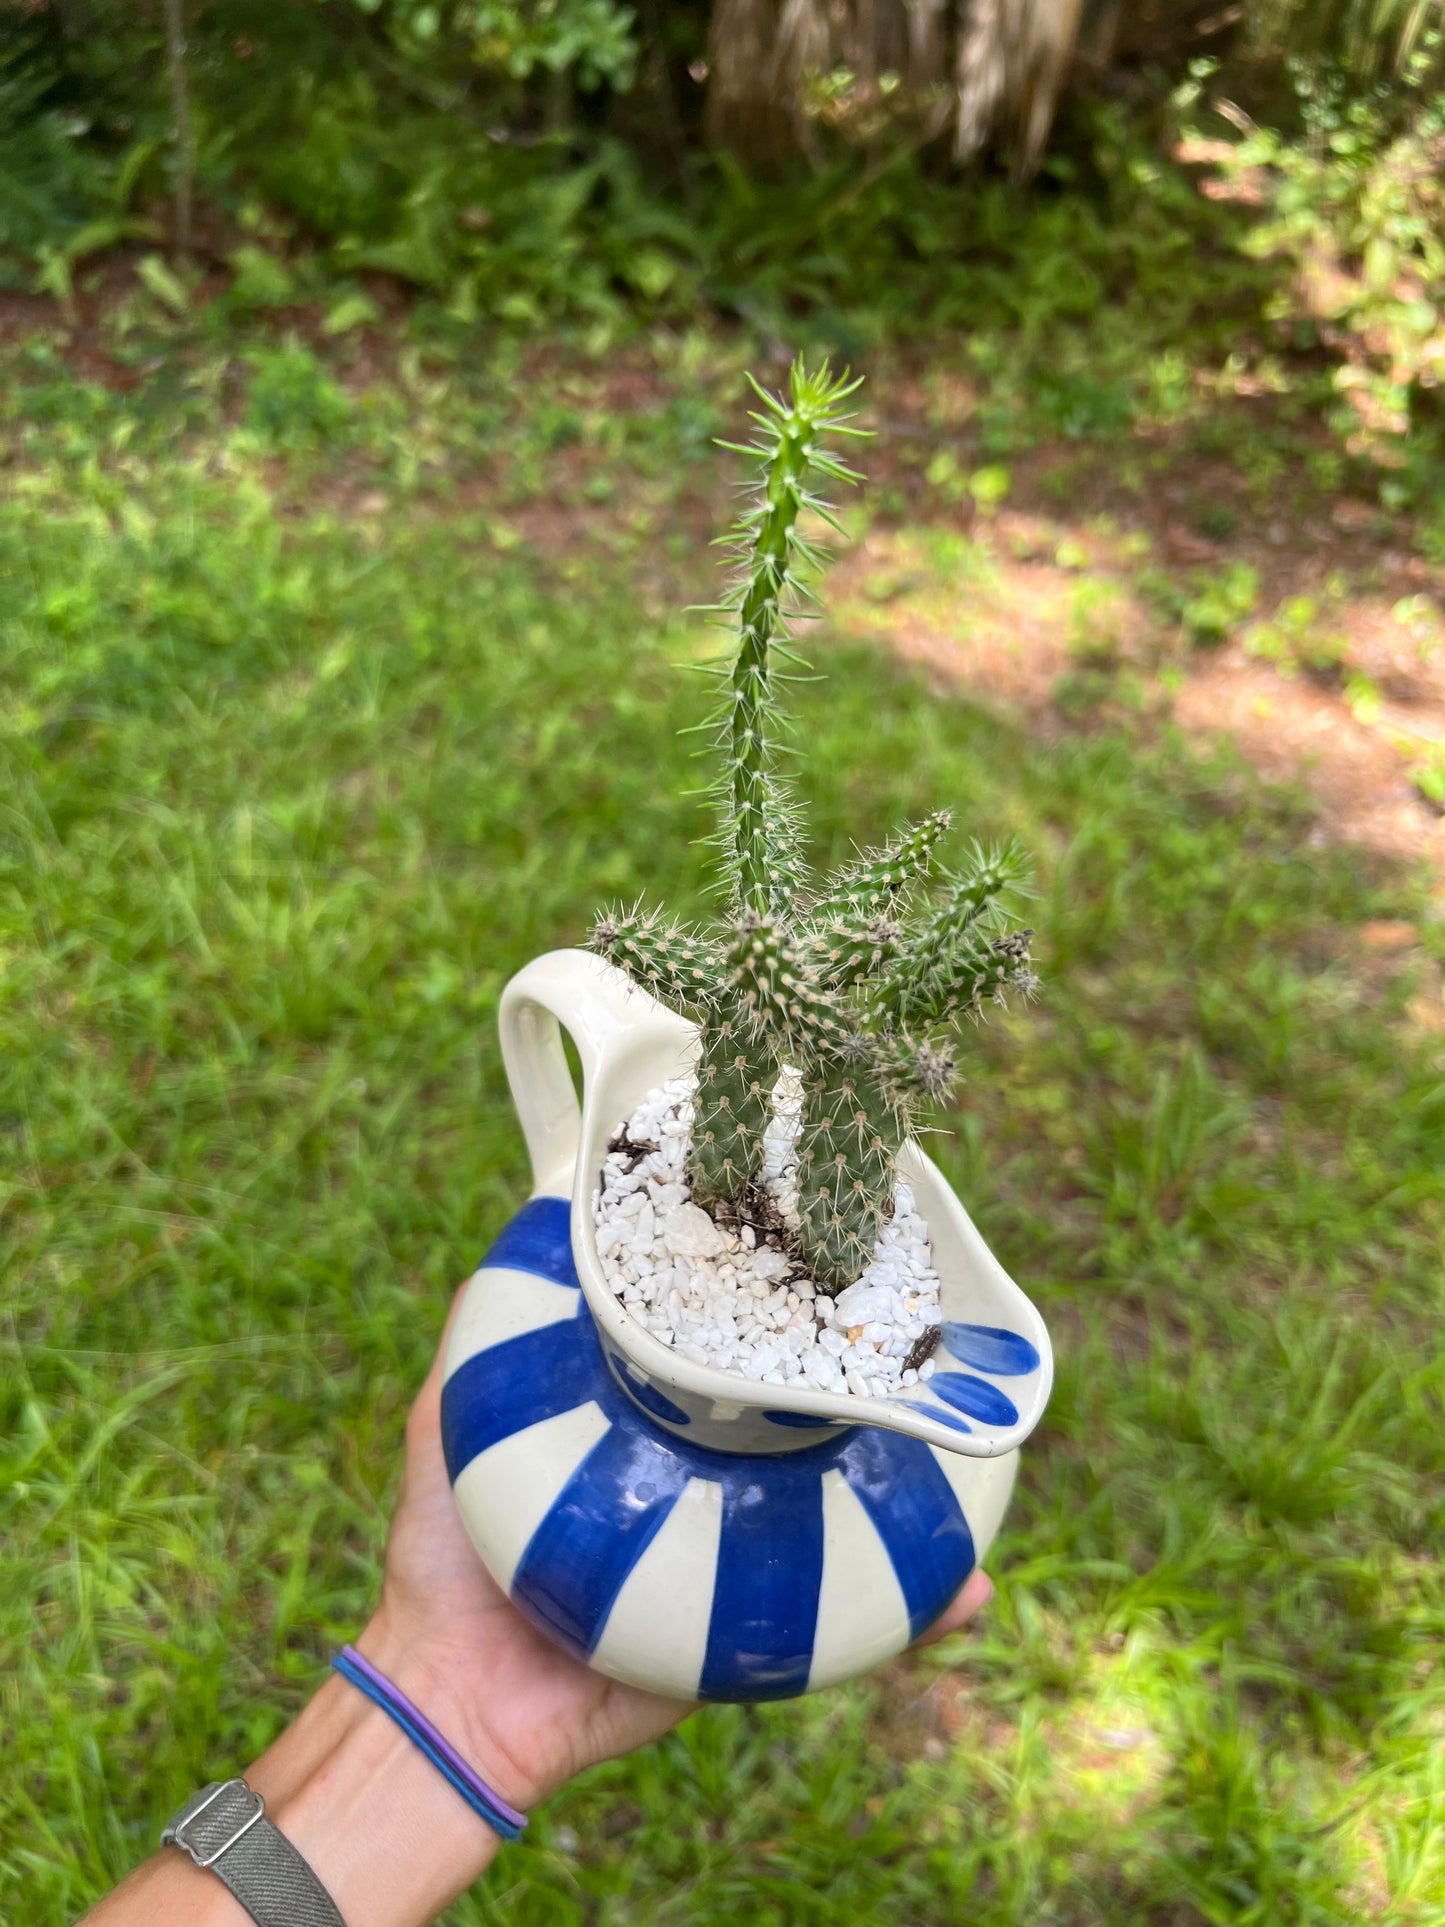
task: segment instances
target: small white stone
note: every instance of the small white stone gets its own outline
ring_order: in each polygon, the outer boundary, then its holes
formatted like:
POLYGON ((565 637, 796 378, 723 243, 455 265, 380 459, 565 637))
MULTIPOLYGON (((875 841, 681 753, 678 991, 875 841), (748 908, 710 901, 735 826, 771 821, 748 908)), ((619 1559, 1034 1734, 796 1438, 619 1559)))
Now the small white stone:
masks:
POLYGON ((663 1222, 663 1236, 668 1248, 674 1256, 697 1257, 714 1257, 726 1249, 726 1238, 711 1217, 701 1207, 687 1202, 670 1210, 663 1222))
POLYGON ((784 1276, 790 1270, 790 1261, 784 1252, 769 1247, 765 1247, 755 1253, 751 1266, 754 1277, 764 1280, 770 1280, 784 1276))

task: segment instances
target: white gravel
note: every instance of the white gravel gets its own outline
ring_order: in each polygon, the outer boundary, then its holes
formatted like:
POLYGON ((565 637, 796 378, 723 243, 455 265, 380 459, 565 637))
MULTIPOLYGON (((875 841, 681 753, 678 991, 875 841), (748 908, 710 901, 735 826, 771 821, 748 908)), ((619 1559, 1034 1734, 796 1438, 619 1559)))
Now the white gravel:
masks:
MULTIPOLYGON (((905 1370, 905 1361, 942 1315, 927 1231, 905 1182, 895 1185, 894 1210, 860 1279, 830 1299, 783 1248, 779 1234, 725 1229, 692 1201, 685 1168, 691 1129, 693 1079, 687 1076, 654 1089, 626 1122, 632 1146, 652 1144, 658 1149, 609 1151, 593 1202, 598 1249, 606 1276, 622 1303, 651 1333, 686 1358, 757 1381, 859 1396, 882 1396, 932 1376, 933 1360, 905 1370)), ((793 1153, 801 1113, 796 1081, 785 1074, 774 1094, 774 1119, 767 1134, 764 1181, 786 1223, 796 1223, 793 1153)))

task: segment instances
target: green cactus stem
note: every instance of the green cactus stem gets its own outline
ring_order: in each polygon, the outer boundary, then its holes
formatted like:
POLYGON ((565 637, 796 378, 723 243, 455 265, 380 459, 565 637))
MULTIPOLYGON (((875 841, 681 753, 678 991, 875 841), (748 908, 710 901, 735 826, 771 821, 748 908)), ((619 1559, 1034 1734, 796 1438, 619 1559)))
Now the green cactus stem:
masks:
POLYGON ((803 1079, 803 1126, 798 1145, 796 1175, 801 1242, 818 1283, 836 1293, 858 1278, 869 1262, 891 1210, 896 1151, 903 1134, 891 1103, 874 1077, 867 1048, 818 1063, 803 1079))
POLYGON ((727 955, 733 990, 756 1036, 767 1038, 784 1063, 805 1060, 840 1047, 850 1032, 842 1005, 823 985, 788 938, 765 919, 748 914, 742 921, 727 955))
POLYGON ((600 915, 593 929, 592 948, 618 966, 652 996, 687 1015, 697 1017, 720 1008, 726 998, 728 979, 716 945, 710 939, 676 925, 668 925, 652 914, 615 910, 600 915))
POLYGON ((771 1099, 778 1072, 774 1056, 736 1009, 729 1009, 703 1028, 694 1099, 694 1121, 689 1166, 694 1200, 711 1211, 741 1196, 761 1168, 766 1128, 771 1116, 771 1099))
POLYGON ((755 500, 734 531, 734 548, 742 565, 739 580, 721 608, 736 620, 738 643, 729 678, 721 732, 729 766, 725 784, 725 834, 736 901, 761 914, 777 907, 779 877, 795 840, 786 833, 787 801, 776 778, 773 735, 777 709, 773 653, 795 660, 787 644, 796 603, 807 597, 806 575, 817 568, 819 557, 798 531, 800 512, 809 507, 831 522, 831 509, 807 487, 811 471, 850 481, 857 478, 825 451, 825 436, 852 433, 839 406, 860 384, 832 378, 827 368, 811 376, 800 360, 791 370, 789 399, 783 401, 753 384, 764 410, 751 416, 761 435, 744 452, 758 457, 762 472, 755 500))
POLYGON ((978 953, 977 933, 995 917, 1006 894, 1021 889, 1027 866, 1018 848, 1011 843, 991 852, 974 845, 967 870, 952 880, 949 890, 925 926, 904 946, 878 989, 880 1007, 897 1022, 907 1023, 921 1016, 952 983, 956 970, 968 968, 978 953))
POLYGON ((881 916, 839 914, 825 928, 810 930, 808 942, 809 960, 824 985, 831 990, 845 989, 881 973, 883 964, 896 955, 906 933, 903 923, 881 916))
POLYGON ((945 810, 932 814, 917 825, 911 825, 880 850, 866 853, 858 862, 840 871, 809 909, 809 921, 822 926, 851 911, 864 914, 886 911, 909 886, 928 878, 935 849, 950 827, 952 813, 945 810))
POLYGON ((912 985, 902 1011, 903 1019, 916 1027, 938 1028, 965 1016, 980 1017, 987 1003, 1005 1004, 1010 988, 1027 1001, 1037 994, 1038 980, 1032 970, 1029 946, 1033 932, 1024 928, 992 942, 982 939, 963 947, 942 970, 912 985))

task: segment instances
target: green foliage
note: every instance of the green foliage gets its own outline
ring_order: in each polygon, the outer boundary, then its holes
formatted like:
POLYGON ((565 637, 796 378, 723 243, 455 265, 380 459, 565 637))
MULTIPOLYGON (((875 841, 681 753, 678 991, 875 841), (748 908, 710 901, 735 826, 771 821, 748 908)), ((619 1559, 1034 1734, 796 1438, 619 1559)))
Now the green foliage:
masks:
POLYGON ((62 50, 41 19, 0 18, 0 283, 26 284, 38 268, 41 289, 69 299, 75 265, 89 256, 131 239, 154 237, 155 225, 137 214, 137 202, 155 178, 160 144, 153 114, 139 132, 131 122, 126 140, 105 139, 109 89, 97 75, 82 89, 66 69, 62 50))
POLYGON ((1249 653, 1271 663, 1287 675, 1305 672, 1327 681, 1337 678, 1344 660, 1345 638, 1332 619, 1344 592, 1342 583, 1332 582, 1323 598, 1303 594, 1284 599, 1269 619, 1253 624, 1245 631, 1244 646, 1249 653))
MULTIPOLYGON (((389 0, 384 13, 384 28, 397 50, 423 68, 454 72, 457 60, 469 60, 482 71, 500 72, 522 82, 537 72, 572 75, 585 92, 606 85, 624 91, 632 84, 636 62, 633 11, 610 0, 536 0, 535 4, 517 4, 517 0, 452 0, 452 4, 437 4, 437 0, 389 0)), ((366 16, 381 14, 383 0, 352 0, 366 16)))
POLYGON ((828 452, 828 437, 856 433, 841 406, 860 385, 797 361, 786 401, 758 388, 757 437, 743 452, 758 463, 755 499, 734 530, 738 580, 718 611, 738 633, 716 728, 719 876, 728 922, 710 936, 664 925, 651 913, 608 912, 594 925, 593 945, 648 991, 699 1022, 701 1045, 690 1168, 694 1198, 709 1208, 735 1203, 760 1176, 766 1131, 781 1076, 798 1076, 801 1104, 797 1174, 800 1245, 819 1283, 836 1292, 854 1281, 868 1263, 891 1207, 895 1161, 918 1102, 942 1103, 953 1084, 954 1063, 929 1033, 1034 988, 1026 931, 1003 932, 1000 906, 1023 882, 1025 867, 1017 850, 973 851, 966 869, 911 929, 904 921, 913 887, 925 881, 949 817, 939 812, 811 887, 800 853, 801 827, 795 803, 777 779, 774 742, 778 714, 776 658, 798 661, 784 644, 819 557, 797 526, 805 510, 837 528, 831 507, 808 487, 813 473, 848 482, 857 478, 828 452))
POLYGON ((1445 372, 1445 97, 1430 87, 1439 37, 1429 39, 1400 91, 1354 92, 1335 68, 1296 66, 1293 71, 1304 128, 1298 136, 1251 124, 1233 107, 1228 112, 1240 135, 1218 166, 1225 190, 1264 205, 1264 214, 1244 239, 1252 255, 1286 264, 1289 273, 1268 305, 1267 316, 1299 346, 1324 346, 1335 362, 1334 383, 1343 405, 1336 416, 1349 446, 1395 464, 1401 460, 1401 441, 1445 372))
POLYGON ((1223 643, 1256 609, 1259 591, 1259 573, 1252 564, 1232 560, 1217 570, 1195 569, 1183 581, 1151 568, 1141 572, 1140 585, 1167 617, 1178 624, 1184 639, 1196 646, 1213 647, 1223 643))
MULTIPOLYGON (((144 339, 125 390, 83 380, 46 344, 3 348, 0 412, 10 456, 0 513, 0 1671, 0 1919, 72 1921, 143 1857, 199 1776, 242 1767, 298 1711, 374 1601, 407 1404, 430 1364, 453 1288, 527 1194, 527 1167, 495 1043, 496 1001, 509 974, 577 929, 599 889, 654 893, 691 922, 708 904, 677 660, 701 638, 656 614, 659 558, 695 533, 717 385, 688 361, 641 397, 561 343, 541 382, 506 347, 359 385, 339 438, 279 449, 236 420, 237 331, 204 353, 144 339), (565 480, 574 457, 605 460, 618 506, 601 518, 565 480), (537 508, 578 514, 553 550, 517 538, 537 508)), ((1419 1926, 1445 1916, 1441 1759, 1445 1433, 1438 1347, 1445 1210, 1445 1093, 1438 1047, 1407 1015, 1441 937, 1423 884, 1377 864, 1228 756, 1151 727, 1029 732, 835 631, 825 683, 793 692, 814 850, 831 867, 948 795, 988 843, 1017 834, 1036 852, 1048 1002, 976 1033, 977 1072, 928 1144, 1009 1270, 1027 1277, 1057 1338, 1058 1385, 990 1564, 999 1597, 964 1637, 810 1701, 701 1711, 666 1742, 567 1788, 449 1918, 452 1927, 792 1927, 1251 1922, 1263 1927, 1419 1926), (1356 940, 1380 917, 1416 921, 1422 948, 1396 975, 1356 940)))
POLYGON ((1395 73, 1428 68, 1439 55, 1437 8, 1428 0, 1256 0, 1248 10, 1247 38, 1266 58, 1284 53, 1316 62, 1326 60, 1360 87, 1386 79, 1395 73))
POLYGON ((283 446, 300 446, 333 439, 343 430, 352 412, 351 403, 334 378, 312 351, 293 339, 276 347, 260 346, 247 351, 245 359, 251 370, 246 411, 246 423, 267 441, 283 446))
MULTIPOLYGON (((994 329, 1025 337, 1007 359, 1006 380, 1046 430, 1080 434, 1137 417, 1150 354, 1121 312, 1133 309, 1151 341, 1206 313, 1224 334, 1241 297, 1212 285, 1214 254, 1199 244, 1219 218, 1118 111, 1081 111, 1073 147, 1030 193, 989 172, 955 180, 913 151, 850 153, 766 182, 700 144, 685 58, 701 54, 702 17, 670 12, 654 46, 617 6, 562 0, 550 7, 325 4, 276 9, 254 0, 220 0, 187 19, 199 198, 223 233, 242 307, 284 305, 287 274, 311 297, 330 279, 385 272, 409 283, 452 328, 493 321, 523 330, 560 319, 620 329, 636 318, 692 319, 702 306, 794 338, 800 328, 843 353, 881 335, 941 325, 983 340, 994 329), (629 47, 638 64, 634 91, 622 96, 629 47)), ((170 158, 165 60, 151 13, 91 0, 106 59, 94 72, 79 42, 51 34, 47 86, 79 112, 19 108, 18 140, 40 142, 31 172, 44 185, 65 177, 47 158, 53 133, 80 170, 63 208, 46 201, 14 226, 12 274, 68 296, 93 256, 130 238, 165 239, 170 158)), ((984 449, 985 488, 1008 447, 984 449)))

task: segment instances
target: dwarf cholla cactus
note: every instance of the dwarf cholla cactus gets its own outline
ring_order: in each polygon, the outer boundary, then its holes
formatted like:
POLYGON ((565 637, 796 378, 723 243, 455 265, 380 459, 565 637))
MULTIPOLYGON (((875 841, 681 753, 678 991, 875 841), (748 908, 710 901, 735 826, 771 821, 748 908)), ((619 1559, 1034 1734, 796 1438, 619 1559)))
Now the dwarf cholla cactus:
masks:
POLYGON ((941 892, 927 895, 950 814, 937 812, 813 886, 801 861, 799 814, 776 768, 777 665, 798 662, 789 634, 820 558, 798 531, 804 508, 836 527, 830 507, 808 487, 813 474, 856 480, 827 447, 831 435, 858 435, 840 408, 858 384, 794 365, 786 400, 764 393, 751 453, 761 469, 755 498, 734 531, 739 575, 717 613, 738 630, 737 652, 726 671, 714 738, 723 769, 716 786, 724 915, 715 931, 688 930, 641 909, 607 912, 595 925, 593 945, 654 996, 698 1022, 701 1038, 690 1175, 696 1200, 712 1209, 739 1197, 758 1177, 774 1088, 784 1068, 802 1076, 802 1118, 797 1150, 798 1242, 821 1285, 840 1290, 864 1269, 891 1208, 895 1159, 918 1106, 943 1103, 954 1083, 956 1063, 937 1033, 1014 991, 1027 998, 1038 988, 1030 967, 1028 931, 1006 928, 1003 906, 1023 884, 1025 865, 1017 847, 971 848, 960 871, 940 874, 941 892))

